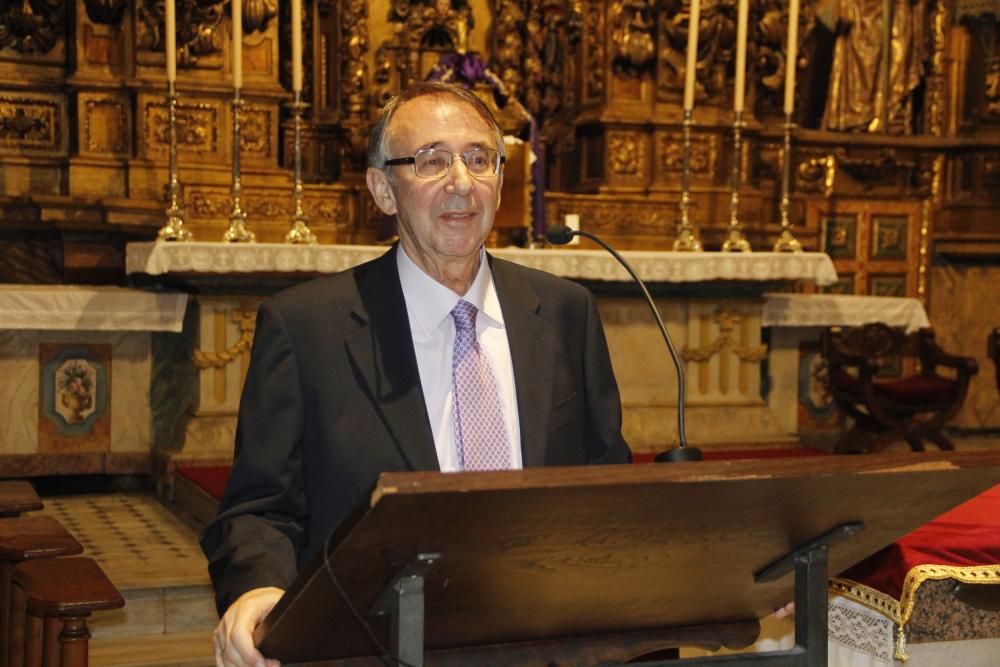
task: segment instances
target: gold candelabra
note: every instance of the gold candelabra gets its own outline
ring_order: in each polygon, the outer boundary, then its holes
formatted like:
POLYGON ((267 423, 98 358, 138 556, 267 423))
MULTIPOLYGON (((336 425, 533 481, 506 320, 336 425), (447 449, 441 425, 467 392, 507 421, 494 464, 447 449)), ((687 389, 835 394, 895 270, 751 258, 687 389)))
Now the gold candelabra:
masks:
POLYGON ((302 101, 302 91, 297 89, 294 93, 294 100, 291 106, 294 118, 294 136, 293 151, 294 175, 293 198, 294 209, 291 228, 285 236, 285 241, 289 243, 303 244, 315 244, 317 240, 315 235, 308 226, 308 218, 305 213, 303 203, 304 196, 302 178, 302 150, 301 135, 302 117, 308 105, 302 101))
POLYGON ((774 252, 802 252, 801 243, 794 237, 791 231, 790 214, 790 197, 791 151, 791 136, 794 126, 791 113, 786 113, 784 131, 782 186, 782 191, 780 207, 781 225, 781 233, 774 247, 774 252))
POLYGON ((241 209, 241 197, 242 193, 240 160, 241 146, 240 110, 243 104, 241 97, 241 88, 235 87, 232 105, 232 122, 233 128, 232 151, 232 188, 231 193, 233 206, 228 227, 222 239, 226 242, 244 242, 253 243, 256 239, 255 234, 246 228, 247 213, 241 209))
POLYGON ((168 139, 169 143, 168 152, 168 189, 169 205, 166 211, 167 220, 164 226, 158 232, 158 241, 189 241, 193 239, 191 232, 185 228, 184 211, 180 205, 181 195, 181 188, 178 177, 177 152, 176 119, 177 97, 175 81, 168 81, 167 99, 168 103, 168 139))
POLYGON ((751 246, 742 232, 742 225, 739 220, 739 191, 741 183, 741 173, 742 141, 741 132, 744 125, 742 118, 743 113, 740 109, 735 112, 733 127, 733 160, 731 176, 731 187, 729 232, 727 240, 723 244, 721 249, 725 252, 752 252, 751 246))
POLYGON ((693 124, 693 109, 684 109, 682 147, 683 151, 682 190, 679 205, 679 219, 677 229, 677 237, 673 244, 673 251, 702 251, 702 245, 695 235, 690 215, 691 202, 690 191, 690 162, 691 140, 691 128, 693 124))

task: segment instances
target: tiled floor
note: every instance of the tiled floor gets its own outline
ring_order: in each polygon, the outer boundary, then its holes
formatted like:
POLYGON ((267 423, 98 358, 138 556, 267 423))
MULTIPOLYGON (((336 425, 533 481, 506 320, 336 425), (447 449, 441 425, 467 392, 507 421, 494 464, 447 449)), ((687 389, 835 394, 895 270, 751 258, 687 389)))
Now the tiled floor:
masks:
POLYGON ((218 622, 205 559, 198 544, 196 532, 177 518, 154 497, 139 493, 111 493, 107 494, 46 497, 44 512, 57 518, 84 545, 84 554, 95 559, 126 600, 123 609, 95 613, 88 622, 93 635, 90 646, 90 664, 94 667, 130 667, 168 665, 191 667, 212 664, 211 631, 218 622))
POLYGON ((45 508, 41 511, 55 517, 81 542, 87 555, 95 559, 116 586, 121 589, 209 585, 206 562, 197 541, 196 533, 167 510, 153 496, 137 493, 109 494, 69 496, 44 498, 45 508))

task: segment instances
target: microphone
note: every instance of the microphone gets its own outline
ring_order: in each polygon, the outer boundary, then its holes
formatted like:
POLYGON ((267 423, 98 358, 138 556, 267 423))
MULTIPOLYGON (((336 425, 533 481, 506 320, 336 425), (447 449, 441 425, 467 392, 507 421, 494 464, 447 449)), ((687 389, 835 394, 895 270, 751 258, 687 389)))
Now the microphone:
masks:
POLYGON ((574 236, 581 236, 592 240, 613 256, 627 271, 640 288, 651 311, 669 351, 676 370, 678 385, 678 408, 677 412, 679 447, 660 453, 654 459, 659 462, 701 461, 703 457, 699 448, 688 447, 685 430, 685 380, 681 361, 648 289, 632 267, 614 248, 592 233, 582 230, 574 230, 564 225, 557 225, 546 231, 546 240, 553 245, 564 245, 570 242, 574 236))

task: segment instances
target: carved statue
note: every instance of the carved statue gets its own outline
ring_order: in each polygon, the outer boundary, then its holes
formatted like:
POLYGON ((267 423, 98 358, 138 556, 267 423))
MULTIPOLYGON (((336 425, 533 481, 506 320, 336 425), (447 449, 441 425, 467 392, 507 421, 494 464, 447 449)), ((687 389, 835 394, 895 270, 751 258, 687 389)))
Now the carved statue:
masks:
MULTIPOLYGON (((695 92, 696 99, 703 101, 717 98, 726 88, 726 69, 733 57, 735 42, 736 24, 735 20, 736 4, 733 0, 702 0, 700 10, 695 92)), ((660 83, 661 93, 670 92, 679 95, 683 89, 685 58, 687 44, 690 0, 658 0, 661 41, 659 57, 664 74, 660 83)))
POLYGON ((882 112, 885 107, 883 38, 884 34, 883 0, 819 0, 816 9, 816 19, 837 36, 833 55, 822 127, 829 130, 909 133, 913 131, 913 94, 922 81, 928 56, 926 0, 893 0, 891 52, 888 57, 889 71, 888 127, 882 127, 882 112))
POLYGON ((52 50, 59 40, 65 38, 65 3, 60 0, 25 0, 21 1, 0 1, 0 48, 8 48, 23 54, 45 54, 52 50))

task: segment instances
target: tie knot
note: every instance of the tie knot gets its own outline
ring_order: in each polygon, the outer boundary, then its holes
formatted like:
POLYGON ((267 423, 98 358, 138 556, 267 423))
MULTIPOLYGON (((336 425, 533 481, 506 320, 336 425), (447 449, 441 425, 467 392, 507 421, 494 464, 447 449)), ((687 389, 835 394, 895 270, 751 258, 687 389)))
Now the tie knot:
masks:
POLYGON ((457 330, 474 330, 478 310, 476 306, 465 300, 459 300, 451 312, 452 317, 454 318, 457 330))

